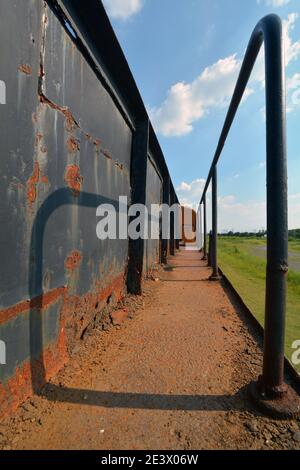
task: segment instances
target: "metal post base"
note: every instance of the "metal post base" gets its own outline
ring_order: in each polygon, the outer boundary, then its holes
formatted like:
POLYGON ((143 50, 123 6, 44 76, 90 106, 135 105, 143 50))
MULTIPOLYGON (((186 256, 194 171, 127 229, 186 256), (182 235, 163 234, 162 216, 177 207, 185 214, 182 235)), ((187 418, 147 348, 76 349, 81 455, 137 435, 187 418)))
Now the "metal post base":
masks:
POLYGON ((274 392, 272 397, 267 396, 263 390, 261 377, 257 382, 252 382, 249 386, 249 397, 257 408, 264 414, 275 419, 283 420, 290 419, 296 419, 300 417, 300 398, 296 392, 289 385, 284 385, 284 388, 280 391, 274 392))
POLYGON ((215 275, 217 274, 212 274, 209 279, 210 281, 215 282, 220 281, 222 278, 219 274, 215 275))

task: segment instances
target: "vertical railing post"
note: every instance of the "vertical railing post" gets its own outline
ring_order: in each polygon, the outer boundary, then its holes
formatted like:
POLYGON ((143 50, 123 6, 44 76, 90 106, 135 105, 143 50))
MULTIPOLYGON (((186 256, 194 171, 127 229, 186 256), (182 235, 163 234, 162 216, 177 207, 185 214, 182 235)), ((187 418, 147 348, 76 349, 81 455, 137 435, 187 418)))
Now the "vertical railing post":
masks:
MULTIPOLYGON (((175 218, 173 210, 170 215, 170 254, 171 256, 175 256, 175 218)), ((173 208, 173 206, 175 203, 175 195, 174 190, 175 189, 171 188, 170 193, 170 207, 173 208)))
MULTIPOLYGON (((146 189, 147 167, 149 140, 149 119, 145 119, 137 124, 133 137, 131 161, 131 168, 132 204, 146 204, 146 189)), ((129 240, 129 254, 127 278, 127 289, 131 294, 140 295, 142 292, 142 282, 144 255, 144 239, 140 238, 137 240, 129 240)))
MULTIPOLYGON (((170 201, 170 175, 166 174, 163 179, 163 205, 168 205, 169 207, 170 201)), ((161 244, 161 260, 162 264, 167 264, 168 255, 169 251, 169 241, 167 237, 166 239, 166 234, 163 233, 163 236, 161 244)), ((167 221, 163 220, 163 224, 167 221)))
POLYGON ((217 166, 215 166, 213 170, 212 181, 212 242, 211 259, 213 272, 211 278, 212 281, 216 281, 220 280, 218 268, 218 250, 217 252, 218 246, 218 217, 217 184, 217 166))
POLYGON ((264 350, 263 386, 267 395, 281 394, 285 388, 284 381, 285 320, 286 312, 286 290, 288 267, 288 213, 287 180, 286 135, 284 73, 282 73, 284 61, 281 49, 281 37, 273 40, 271 45, 266 39, 266 99, 267 105, 266 109, 267 141, 267 268, 266 291, 265 331, 264 350), (271 49, 277 50, 277 54, 271 53, 271 49))
POLYGON ((203 228, 204 232, 203 247, 203 258, 201 258, 205 261, 207 261, 207 215, 206 198, 206 194, 204 195, 203 204, 203 228))
POLYGON ((286 140, 285 64, 284 55, 282 20, 276 15, 272 14, 267 16, 260 21, 253 32, 245 54, 244 59, 218 144, 204 190, 204 195, 213 177, 213 278, 217 271, 217 179, 216 166, 218 162, 247 85, 256 60, 263 42, 265 46, 265 69, 267 152, 267 256, 264 346, 263 374, 257 382, 253 382, 249 388, 251 396, 264 412, 278 418, 300 417, 300 401, 298 395, 291 386, 287 385, 284 381, 285 324, 286 310, 286 299, 288 264, 288 206, 286 140))

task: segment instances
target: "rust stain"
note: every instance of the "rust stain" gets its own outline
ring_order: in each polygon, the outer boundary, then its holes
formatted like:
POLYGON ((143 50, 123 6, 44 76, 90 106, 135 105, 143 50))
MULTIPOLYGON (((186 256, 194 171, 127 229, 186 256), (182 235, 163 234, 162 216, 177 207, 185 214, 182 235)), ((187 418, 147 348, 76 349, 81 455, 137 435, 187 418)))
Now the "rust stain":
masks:
POLYGON ((76 128, 80 128, 79 124, 76 121, 71 112, 69 108, 60 106, 54 103, 50 100, 43 94, 40 94, 39 97, 41 103, 46 105, 55 110, 60 112, 65 116, 66 122, 66 127, 67 131, 71 132, 76 128))
POLYGON ((47 176, 42 176, 41 178, 41 182, 44 184, 49 184, 49 180, 47 176))
POLYGON ((0 311, 0 325, 3 324, 21 314, 23 314, 34 308, 38 308, 42 310, 46 308, 57 301, 61 297, 65 295, 66 291, 66 287, 62 287, 54 290, 48 293, 42 295, 31 300, 24 301, 12 307, 0 311))
POLYGON ((28 181, 27 182, 27 200, 31 206, 36 200, 37 196, 37 187, 39 183, 46 184, 50 183, 46 175, 41 175, 41 173, 39 164, 36 160, 36 162, 34 162, 34 167, 33 172, 28 181))
POLYGON ((32 73, 32 67, 29 65, 27 64, 23 64, 19 66, 18 69, 20 72, 26 75, 31 75, 32 73))
POLYGON ((116 168, 117 166, 122 172, 124 168, 123 164, 119 163, 121 162, 116 161, 115 164, 116 168))
POLYGON ((94 145, 99 148, 101 145, 101 140, 99 139, 95 139, 94 141, 94 145))
POLYGON ((38 133, 36 135, 36 144, 37 144, 41 141, 43 137, 42 134, 38 133))
POLYGON ((69 165, 66 172, 65 177, 65 181, 72 192, 74 196, 78 196, 81 190, 81 188, 83 181, 83 177, 81 176, 79 167, 75 164, 73 165, 69 165))
POLYGON ((76 270, 80 266, 82 258, 82 254, 78 251, 74 251, 66 258, 65 263, 65 267, 68 271, 72 271, 76 270))
MULTIPOLYGON (((0 311, 0 324, 5 322, 17 315, 27 311, 35 306, 43 309, 63 296, 63 305, 60 312, 60 331, 56 342, 44 348, 39 358, 32 363, 29 358, 20 367, 16 368, 13 375, 4 383, 0 385, 0 418, 12 415, 22 403, 36 392, 36 387, 41 388, 60 370, 65 366, 69 359, 69 355, 76 345, 84 329, 95 321, 95 311, 102 300, 106 302, 114 293, 115 303, 119 302, 124 296, 125 283, 123 273, 115 278, 104 288, 102 279, 96 283, 97 290, 82 296, 69 296, 66 287, 59 288, 30 301, 23 302, 9 309, 0 311), (34 380, 35 389, 32 388, 34 380)), ((78 260, 78 255, 74 258, 78 260)))
POLYGON ((95 148, 95 152, 98 156, 100 153, 101 140, 99 139, 95 139, 93 143, 95 148))
POLYGON ((40 176, 40 172, 39 163, 35 161, 34 166, 34 170, 27 183, 27 199, 30 204, 32 204, 36 201, 37 193, 37 185, 39 181, 40 176))
POLYGON ((33 362, 29 359, 23 364, 15 370, 14 375, 5 383, 0 385, 0 417, 4 418, 9 416, 16 412, 21 403, 34 394, 36 390, 36 387, 41 388, 60 370, 65 366, 69 358, 66 346, 64 323, 61 322, 60 334, 56 343, 46 347, 41 354, 39 359, 34 360, 33 362))
POLYGON ((102 151, 101 149, 101 152, 107 159, 112 160, 112 157, 107 149, 103 149, 102 151))
POLYGON ((71 153, 76 153, 80 151, 80 143, 77 139, 72 136, 68 139, 67 144, 68 151, 71 153))

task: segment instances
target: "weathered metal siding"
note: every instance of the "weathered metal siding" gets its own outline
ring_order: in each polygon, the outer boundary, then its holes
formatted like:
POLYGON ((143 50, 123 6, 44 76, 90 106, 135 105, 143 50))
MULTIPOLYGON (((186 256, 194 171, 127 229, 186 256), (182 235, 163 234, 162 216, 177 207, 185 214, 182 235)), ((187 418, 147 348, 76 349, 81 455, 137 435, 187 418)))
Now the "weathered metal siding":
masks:
MULTIPOLYGON (((151 204, 162 204, 162 180, 158 170, 151 155, 149 155, 147 160, 146 197, 146 206, 148 210, 149 218, 151 213, 151 204)), ((144 245, 144 269, 146 273, 151 271, 159 264, 160 260, 160 250, 161 244, 160 240, 152 239, 151 236, 150 225, 149 227, 149 236, 144 245)))
POLYGON ((0 309, 0 339, 6 343, 8 364, 0 368, 0 380, 4 383, 31 358, 37 359, 45 348, 59 341, 61 322, 64 315, 71 324, 73 319, 74 334, 78 336, 92 319, 86 310, 97 303, 101 298, 105 302, 115 290, 120 294, 125 285, 129 241, 99 241, 96 236, 96 207, 102 202, 117 205, 119 195, 127 196, 130 204, 130 171, 132 132, 110 96, 49 7, 42 1, 2 0, 0 6, 1 27, 0 32, 1 49, 0 78, 7 84, 7 104, 0 107, 1 119, 0 133, 1 153, 0 213, 2 228, 0 232, 0 309), (55 293, 54 298, 38 309, 43 318, 42 324, 32 322, 29 300, 48 292, 55 293), (62 286, 68 290, 58 291, 62 286), (41 270, 38 265, 42 257, 41 270), (84 299, 85 307, 79 299, 84 299))
POLYGON ((152 269, 160 257, 159 240, 133 243, 126 240, 99 241, 96 236, 96 208, 102 203, 111 204, 118 208, 118 196, 126 196, 138 203, 160 203, 164 191, 164 200, 169 201, 170 177, 162 152, 126 60, 114 34, 101 2, 94 0, 85 3, 78 0, 1 0, 0 5, 1 29, 0 80, 6 83, 7 91, 6 104, 0 106, 1 177, 0 192, 0 340, 5 342, 7 365, 0 365, 0 416, 16 408, 21 401, 33 392, 39 392, 43 384, 61 368, 88 327, 95 325, 123 296, 127 290, 140 293, 143 273, 152 269))
MULTIPOLYGON (((38 208, 51 192, 72 184, 72 179, 82 178, 81 191, 100 195, 109 200, 118 200, 119 194, 130 196, 130 174, 131 132, 110 97, 65 32, 52 12, 40 2, 3 0, 1 4, 1 15, 7 19, 0 31, 1 43, 6 45, 2 48, 1 75, 7 84, 7 104, 0 107, 1 117, 1 221, 6 230, 1 230, 1 287, 0 300, 2 309, 28 297, 29 269, 29 246, 33 221, 38 208), (39 79, 43 80, 42 90, 48 101, 40 102, 39 89, 39 79), (13 41, 7 43, 8 32, 4 27, 15 30, 13 41), (40 71, 40 54, 44 55, 43 78, 40 71), (72 174, 71 167, 77 165, 80 172, 72 174), (48 20, 44 25, 43 14, 48 20), (43 54, 43 40, 45 44, 45 50, 43 54)), ((83 293, 100 274, 99 266, 94 260, 102 259, 102 269, 109 269, 113 258, 116 272, 122 271, 127 254, 127 243, 101 243, 96 238, 94 209, 81 208, 60 207, 48 222, 44 243, 44 283, 47 290, 66 284, 65 260, 68 253, 76 249, 83 253, 78 289, 83 293)))

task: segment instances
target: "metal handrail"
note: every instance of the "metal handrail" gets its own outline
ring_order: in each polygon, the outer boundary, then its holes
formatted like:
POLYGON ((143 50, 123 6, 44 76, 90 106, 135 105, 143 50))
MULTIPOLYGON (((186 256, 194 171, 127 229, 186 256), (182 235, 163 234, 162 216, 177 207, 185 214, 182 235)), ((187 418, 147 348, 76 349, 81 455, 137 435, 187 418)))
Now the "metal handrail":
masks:
MULTIPOLYGON (((264 358, 263 375, 260 379, 258 388, 260 397, 265 396, 277 399, 282 399, 288 389, 284 383, 284 347, 286 303, 286 284, 288 268, 288 213, 287 180, 286 132, 285 73, 282 34, 282 22, 278 16, 273 14, 265 17, 258 23, 252 34, 244 59, 210 170, 208 176, 200 203, 204 205, 204 225, 206 225, 206 196, 209 185, 212 179, 212 254, 213 274, 212 279, 218 279, 217 242, 217 165, 236 114, 263 42, 265 46, 266 104, 267 156, 267 265, 264 358)), ((206 256, 206 232, 204 247, 204 259, 206 256)))

